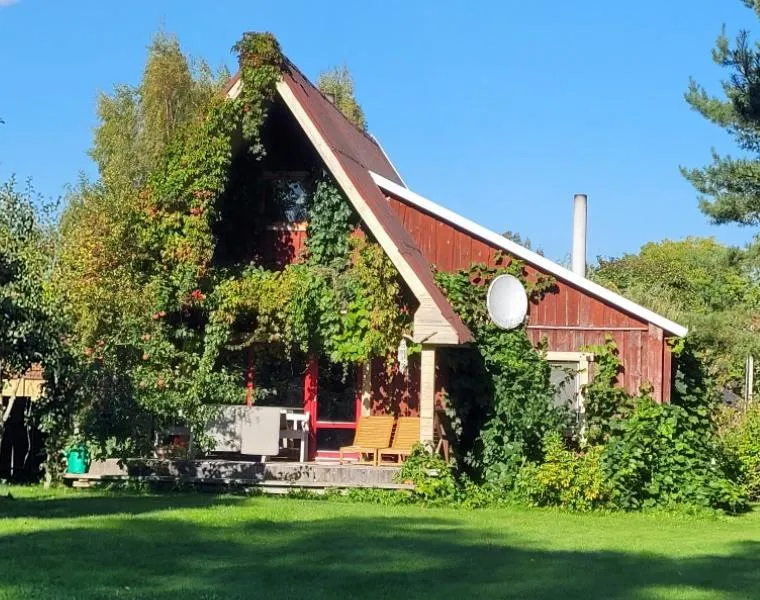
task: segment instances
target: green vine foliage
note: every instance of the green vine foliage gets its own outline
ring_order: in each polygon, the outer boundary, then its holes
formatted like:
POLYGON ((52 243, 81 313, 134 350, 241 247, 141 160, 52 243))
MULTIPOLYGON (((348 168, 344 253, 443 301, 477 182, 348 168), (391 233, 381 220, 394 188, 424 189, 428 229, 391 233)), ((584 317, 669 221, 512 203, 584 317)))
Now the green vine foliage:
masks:
POLYGON ((460 350, 449 355, 451 368, 450 415, 457 439, 459 458, 473 473, 478 480, 510 490, 521 465, 527 460, 539 461, 543 454, 543 436, 549 432, 564 432, 570 423, 567 410, 554 405, 549 366, 540 350, 534 347, 528 338, 524 327, 509 331, 499 329, 490 321, 486 306, 486 294, 489 283, 500 273, 515 274, 522 282, 534 302, 553 287, 551 279, 528 280, 523 262, 502 256, 494 267, 479 263, 457 273, 436 272, 436 281, 474 335, 475 345, 469 350, 460 350))
POLYGON ((349 253, 349 238, 356 226, 358 219, 345 197, 335 185, 323 175, 317 184, 311 200, 307 230, 309 261, 314 264, 332 267, 339 271, 345 270, 348 265, 349 253))
POLYGON ((239 58, 240 72, 243 86, 236 102, 242 109, 242 132, 244 137, 250 144, 250 150, 256 157, 263 157, 266 152, 260 136, 261 129, 266 119, 268 107, 275 95, 276 84, 280 79, 284 59, 278 42, 271 33, 257 33, 247 32, 233 48, 239 58))
MULTIPOLYGON (((619 356, 619 350, 612 336, 607 336, 604 345, 585 347, 584 351, 592 353, 594 357, 594 372, 590 382, 584 387, 586 440, 591 445, 603 443, 608 439, 614 422, 628 415, 633 411, 635 404, 635 398, 619 385, 619 378, 623 368, 619 356)), ((642 392, 647 395, 646 388, 642 392)))
POLYGON ((252 345, 277 344, 287 358, 294 353, 327 355, 335 362, 364 361, 395 348, 409 320, 399 308, 401 285, 397 272, 377 244, 351 237, 358 221, 343 193, 323 174, 309 197, 308 254, 303 260, 274 272, 255 264, 221 270, 213 263, 217 242, 213 231, 222 216, 218 202, 229 195, 229 174, 233 157, 232 139, 239 130, 257 159, 266 155, 260 133, 276 90, 283 62, 276 40, 269 34, 246 34, 235 47, 239 56, 243 86, 236 101, 215 100, 205 121, 189 128, 169 145, 163 167, 153 174, 143 196, 146 217, 143 232, 146 250, 156 264, 145 285, 156 306, 149 323, 138 339, 143 357, 134 369, 141 401, 164 419, 180 416, 198 430, 204 425, 206 403, 242 400, 244 364, 239 354, 252 345))
POLYGON ((361 237, 352 237, 350 241, 351 249, 351 266, 346 273, 345 282, 346 296, 340 306, 344 314, 341 327, 335 338, 331 352, 334 362, 357 362, 364 363, 375 356, 391 356, 403 336, 411 334, 411 312, 407 307, 400 279, 396 269, 378 244, 369 242, 361 237))

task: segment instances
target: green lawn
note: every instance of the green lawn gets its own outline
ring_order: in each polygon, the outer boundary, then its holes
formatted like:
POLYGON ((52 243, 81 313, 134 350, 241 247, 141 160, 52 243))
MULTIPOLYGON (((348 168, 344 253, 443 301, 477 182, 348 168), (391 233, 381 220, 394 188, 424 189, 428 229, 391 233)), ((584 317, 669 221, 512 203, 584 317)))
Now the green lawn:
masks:
POLYGON ((614 598, 760 598, 760 511, 738 518, 703 518, 663 515, 582 515, 552 511, 515 509, 474 511, 395 507, 289 499, 199 495, 138 496, 12 488, 13 499, 0 498, 0 598, 428 598, 614 598))

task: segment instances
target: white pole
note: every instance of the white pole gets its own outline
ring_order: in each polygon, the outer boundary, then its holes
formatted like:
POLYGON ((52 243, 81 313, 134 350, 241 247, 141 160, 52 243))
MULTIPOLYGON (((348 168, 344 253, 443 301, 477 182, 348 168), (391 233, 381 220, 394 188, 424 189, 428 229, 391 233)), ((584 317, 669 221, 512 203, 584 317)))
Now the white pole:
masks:
POLYGON ((749 355, 747 361, 747 387, 746 391, 747 401, 748 404, 752 404, 753 400, 754 376, 754 359, 752 355, 749 355))
POLYGON ((573 273, 582 277, 586 277, 586 255, 587 233, 587 194, 575 194, 574 199, 573 224, 572 251, 571 257, 573 273))

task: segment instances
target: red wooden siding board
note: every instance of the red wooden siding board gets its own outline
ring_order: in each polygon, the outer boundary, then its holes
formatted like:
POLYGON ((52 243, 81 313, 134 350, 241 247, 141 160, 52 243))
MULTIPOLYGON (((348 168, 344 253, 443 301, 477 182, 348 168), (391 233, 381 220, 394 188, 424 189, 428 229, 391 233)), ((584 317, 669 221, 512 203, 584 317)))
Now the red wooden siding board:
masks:
POLYGON ((557 293, 551 295, 554 300, 555 309, 554 322, 556 325, 565 326, 567 325, 567 286, 563 284, 558 286, 559 289, 557 293))
POLYGON ((566 285, 564 288, 567 295, 566 312, 567 312, 566 319, 566 324, 569 326, 575 326, 580 324, 580 292, 574 288, 566 285))
POLYGON ((664 342, 662 329, 654 325, 649 325, 649 338, 648 358, 648 380, 654 387, 654 398, 658 401, 662 401, 662 378, 663 356, 663 348, 664 342))
POLYGON ((557 301, 559 294, 556 293, 552 293, 545 296, 541 302, 545 305, 544 310, 543 319, 541 324, 554 325, 561 325, 557 319, 557 301))
POLYGON ((441 270, 450 271, 456 270, 456 266, 454 262, 454 255, 453 244, 454 232, 452 228, 446 224, 439 221, 436 225, 435 238, 435 247, 436 263, 441 270))
POLYGON ((579 299, 579 325, 584 326, 588 326, 593 324, 591 315, 592 307, 592 303, 587 296, 582 295, 579 299))
MULTIPOLYGON (((629 345, 628 343, 628 358, 630 365, 629 379, 633 380, 636 384, 635 387, 638 388, 643 382, 643 370, 641 362, 642 356, 642 349, 643 337, 641 331, 633 331, 628 334, 629 345)), ((636 391, 635 389, 628 391, 636 391)))
POLYGON ((663 352, 662 386, 662 402, 670 403, 671 399, 672 373, 672 351, 669 345, 665 342, 663 352))
POLYGON ((575 351, 576 349, 574 345, 574 337, 571 331, 567 330, 559 330, 555 332, 556 334, 555 340, 556 346, 556 350, 561 351, 575 351))
POLYGON ((472 263, 476 263, 480 264, 485 263, 487 264, 489 255, 491 252, 491 248, 480 240, 472 239, 471 248, 472 263))
POLYGON ((472 238, 459 231, 454 231, 454 252, 455 268, 459 270, 467 268, 472 262, 472 238))

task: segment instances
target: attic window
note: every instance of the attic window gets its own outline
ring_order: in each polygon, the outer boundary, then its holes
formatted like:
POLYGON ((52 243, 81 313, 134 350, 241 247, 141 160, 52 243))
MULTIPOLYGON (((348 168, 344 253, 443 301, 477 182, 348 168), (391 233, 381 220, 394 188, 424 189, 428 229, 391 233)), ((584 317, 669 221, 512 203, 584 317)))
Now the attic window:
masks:
POLYGON ((289 172, 287 173, 271 173, 265 175, 266 182, 263 202, 269 212, 270 209, 275 216, 275 221, 288 224, 298 224, 306 221, 308 212, 309 187, 307 174, 299 172, 289 172))

